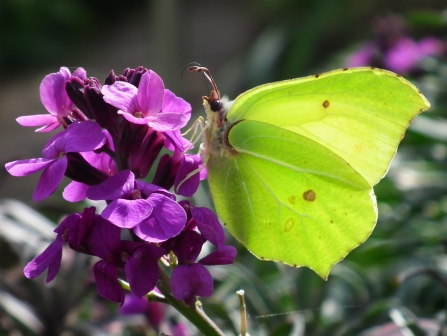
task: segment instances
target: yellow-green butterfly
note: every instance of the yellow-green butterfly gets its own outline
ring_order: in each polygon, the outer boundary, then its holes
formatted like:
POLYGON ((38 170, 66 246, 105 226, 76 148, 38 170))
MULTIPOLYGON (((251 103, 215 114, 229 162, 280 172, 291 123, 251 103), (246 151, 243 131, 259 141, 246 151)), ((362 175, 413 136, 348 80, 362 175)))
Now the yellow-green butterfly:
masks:
POLYGON ((208 117, 202 148, 202 156, 208 170, 208 179, 217 213, 232 235, 258 258, 277 261, 296 267, 307 266, 326 279, 331 267, 368 238, 377 222, 377 206, 373 188, 386 173, 399 144, 412 119, 421 112, 429 108, 430 104, 417 88, 401 77, 391 72, 373 68, 357 68, 337 70, 317 75, 263 85, 243 93, 232 102, 220 97, 209 71, 201 67, 191 67, 191 71, 203 71, 213 84, 214 89, 209 97, 204 97, 204 105, 208 117))

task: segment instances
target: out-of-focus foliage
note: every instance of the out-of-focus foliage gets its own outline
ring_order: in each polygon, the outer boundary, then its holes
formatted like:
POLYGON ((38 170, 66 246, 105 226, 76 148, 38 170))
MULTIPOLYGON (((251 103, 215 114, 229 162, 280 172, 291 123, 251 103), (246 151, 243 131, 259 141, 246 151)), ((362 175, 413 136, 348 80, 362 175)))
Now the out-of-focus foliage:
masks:
POLYGON ((83 45, 88 46, 92 38, 100 39, 106 28, 116 24, 116 20, 123 18, 145 4, 145 0, 139 0, 125 3, 115 0, 110 1, 68 0, 64 1, 50 0, 1 0, 0 5, 0 69, 7 74, 33 67, 40 67, 57 62, 62 63, 77 59, 71 55, 78 52, 77 46, 85 41, 83 45))
MULTIPOLYGON (((427 97, 433 106, 429 111, 416 118, 401 145, 387 177, 375 189, 379 204, 379 223, 370 238, 333 269, 328 280, 324 281, 308 269, 296 269, 270 262, 259 261, 235 242, 230 240, 239 250, 237 262, 230 267, 210 269, 215 279, 216 291, 211 298, 202 300, 205 310, 213 320, 229 334, 238 334, 239 323, 237 290, 244 289, 247 304, 249 331, 251 335, 359 335, 366 336, 389 335, 447 335, 447 58, 444 54, 422 58, 409 73, 402 74, 415 84, 427 97)), ((258 84, 320 72, 345 66, 349 56, 367 42, 376 39, 373 29, 374 18, 393 13, 401 18, 405 25, 405 35, 417 41, 430 35, 447 45, 447 10, 443 1, 394 1, 386 12, 377 12, 379 1, 326 1, 260 0, 248 2, 252 11, 261 21, 268 22, 244 53, 229 61, 214 75, 221 89, 230 88, 232 97, 238 92, 258 84)), ((103 302, 91 286, 88 258, 64 260, 64 272, 51 285, 45 285, 43 279, 30 281, 23 278, 22 271, 24 265, 53 239, 49 223, 16 216, 29 212, 5 201, 1 204, 0 237, 0 334, 18 330, 24 335, 48 335, 67 330, 77 335, 118 334, 125 331, 129 335, 157 335, 145 318, 129 318, 116 315, 117 307, 103 302)), ((55 57, 62 61, 72 52, 69 47, 73 40, 85 38, 93 27, 78 24, 79 16, 93 16, 106 25, 110 23, 115 12, 102 1, 66 1, 67 7, 56 1, 5 0, 0 5, 0 67, 30 65, 24 53, 34 47, 36 65, 55 57), (23 29, 32 24, 36 29, 23 29)), ((187 325, 178 315, 168 309, 162 330, 167 333, 187 325)), ((205 190, 203 199, 195 200, 202 205, 209 201, 205 190)))

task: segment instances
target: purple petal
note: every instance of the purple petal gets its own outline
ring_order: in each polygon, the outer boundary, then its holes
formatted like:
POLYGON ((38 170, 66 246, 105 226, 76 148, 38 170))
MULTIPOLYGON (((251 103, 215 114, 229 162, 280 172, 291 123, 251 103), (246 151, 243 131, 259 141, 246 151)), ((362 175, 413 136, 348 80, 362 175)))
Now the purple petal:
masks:
POLYGON ((213 280, 208 270, 202 264, 193 264, 189 265, 179 265, 173 270, 170 282, 171 282, 171 289, 174 297, 179 300, 183 300, 192 295, 207 297, 211 296, 213 291, 213 280))
POLYGON ((186 223, 186 214, 183 208, 178 203, 163 195, 157 194, 153 194, 147 199, 153 206, 153 210, 150 217, 134 227, 135 234, 142 239, 149 242, 161 242, 178 235, 182 230, 186 223))
POLYGON ((203 207, 195 207, 191 206, 191 213, 193 218, 196 222, 196 224, 202 235, 221 251, 224 247, 225 239, 225 235, 223 229, 218 220, 215 214, 210 209, 203 207))
POLYGON ((113 200, 126 197, 131 197, 134 187, 135 175, 129 170, 125 170, 113 176, 112 176, 103 182, 95 186, 91 186, 87 192, 87 197, 92 200, 113 200))
POLYGON ((389 49, 385 56, 384 61, 386 68, 399 73, 404 73, 412 69, 422 57, 418 44, 410 38, 400 38, 393 48, 389 49))
POLYGON ((75 213, 68 216, 57 226, 54 232, 58 233, 58 235, 62 236, 64 241, 78 248, 83 244, 86 236, 90 231, 94 223, 95 219, 101 219, 95 212, 96 208, 94 207, 84 208, 83 213, 75 213))
POLYGON ((140 112, 141 110, 138 104, 137 95, 138 89, 134 86, 126 82, 121 81, 117 81, 112 85, 103 85, 101 92, 104 96, 103 98, 105 102, 106 102, 122 111, 130 113, 140 112))
POLYGON ((41 127, 35 130, 35 132, 50 132, 58 128, 58 127, 62 125, 58 122, 54 122, 56 123, 51 123, 41 127))
POLYGON ((11 175, 16 176, 27 176, 39 171, 43 169, 52 164, 56 160, 52 159, 40 158, 36 158, 34 159, 18 160, 5 164, 6 169, 11 175))
POLYGON ((153 184, 147 183, 139 180, 135 180, 135 189, 136 189, 140 190, 141 194, 146 196, 144 197, 148 198, 151 194, 156 193, 161 194, 168 197, 173 200, 175 200, 176 199, 174 195, 165 189, 153 184))
POLYGON ((34 201, 39 201, 53 194, 61 182, 64 176, 66 170, 67 164, 67 159, 65 155, 62 158, 54 162, 50 165, 46 167, 41 176, 32 197, 34 201))
POLYGON ((124 290, 118 281, 117 274, 117 267, 107 261, 101 260, 94 265, 94 274, 99 294, 108 300, 122 304, 124 303, 124 290))
POLYGON ((75 122, 68 127, 63 137, 60 141, 64 141, 64 152, 82 152, 91 151, 96 149, 102 146, 106 141, 106 137, 102 131, 101 127, 95 122, 91 121, 86 121, 82 122, 75 122))
POLYGON ((80 67, 78 68, 73 72, 72 76, 77 77, 78 77, 78 78, 83 80, 87 78, 86 70, 84 68, 80 67))
POLYGON ((221 251, 217 250, 214 251, 205 257, 198 262, 204 265, 225 265, 232 264, 237 254, 237 249, 232 246, 224 246, 221 251))
POLYGON ((71 101, 65 91, 65 83, 71 76, 70 71, 65 67, 61 67, 59 72, 50 74, 45 77, 41 83, 40 88, 40 95, 42 103, 47 110, 53 115, 61 118, 70 114, 72 106, 73 105, 71 101))
POLYGON ((445 50, 445 46, 439 39, 432 37, 428 36, 430 37, 426 37, 419 41, 419 46, 421 54, 425 56, 439 55, 443 53, 445 50))
POLYGON ((62 257, 62 248, 61 248, 58 253, 50 264, 48 268, 48 271, 46 279, 46 283, 48 283, 52 281, 55 277, 60 269, 62 257))
POLYGON ((86 198, 87 198, 86 194, 89 187, 88 185, 76 181, 72 181, 71 183, 66 186, 62 194, 64 199, 70 202, 78 202, 82 201, 86 198))
POLYGON ((173 249, 173 251, 177 257, 179 264, 187 262, 191 263, 195 261, 199 255, 201 251, 203 245, 205 241, 202 236, 198 233, 192 230, 187 230, 182 232, 178 239, 178 240, 173 249))
POLYGON ((175 179, 174 188, 176 194, 187 197, 191 197, 197 190, 200 183, 199 166, 202 162, 199 155, 189 155, 184 155, 180 166, 175 179), (186 179, 187 175, 194 172, 194 175, 190 176, 186 179))
POLYGON ((48 273, 47 282, 51 281, 54 277, 58 270, 56 267, 58 263, 60 266, 60 260, 62 256, 62 250, 63 240, 58 236, 55 241, 48 246, 44 251, 27 264, 27 265, 24 269, 24 273, 27 278, 32 279, 36 277, 42 273, 55 262, 56 259, 59 259, 59 262, 56 261, 52 270, 52 277, 50 277, 48 273))
POLYGON ((57 159, 62 155, 64 154, 64 141, 59 139, 64 137, 66 134, 66 130, 57 133, 52 136, 47 142, 44 147, 42 151, 42 155, 46 158, 53 159, 57 159))
POLYGON ((170 150, 174 152, 176 151, 183 152, 187 150, 191 149, 194 147, 192 143, 188 140, 183 137, 180 130, 176 130, 172 131, 167 131, 163 133, 165 136, 165 147, 170 150))
POLYGON ((142 297, 152 290, 153 290, 158 280, 159 273, 158 270, 158 258, 152 257, 151 252, 143 245, 136 249, 126 262, 124 267, 130 286, 132 293, 138 297, 142 297))
POLYGON ((179 129, 185 126, 188 122, 188 118, 184 114, 174 113, 166 113, 162 112, 164 113, 159 113, 153 116, 149 116, 144 118, 144 119, 148 124, 151 127, 155 130, 160 132, 171 131, 179 129))
POLYGON ((92 254, 108 261, 121 263, 121 243, 120 236, 121 230, 117 227, 111 223, 101 217, 97 217, 92 225, 87 237, 85 239, 85 243, 88 247, 92 254))
POLYGON ((143 111, 143 116, 147 116, 159 114, 162 108, 164 95, 164 85, 162 80, 156 73, 150 70, 142 75, 139 85, 137 97, 138 97, 138 102, 142 113, 143 111))
POLYGON ((120 307, 119 312, 120 315, 128 315, 143 314, 145 313, 147 309, 149 309, 150 304, 147 298, 140 298, 131 293, 127 294, 125 294, 125 300, 124 305, 120 307))
POLYGON ((191 105, 181 98, 176 96, 170 90, 166 89, 164 91, 164 99, 162 109, 163 112, 181 113, 185 115, 187 118, 188 122, 191 116, 191 105))
POLYGON ((113 201, 102 211, 101 216, 109 221, 118 227, 123 228, 131 229, 149 217, 153 211, 153 207, 151 203, 144 199, 130 200, 118 199, 113 201))
POLYGON ((36 115, 22 116, 17 118, 16 121, 22 126, 32 127, 41 126, 48 125, 46 124, 58 123, 58 121, 57 117, 49 114, 46 114, 42 115, 36 115))
POLYGON ((361 48, 350 55, 346 63, 348 68, 349 67, 360 67, 369 65, 373 57, 375 48, 376 48, 374 44, 372 43, 368 43, 364 45, 361 48))

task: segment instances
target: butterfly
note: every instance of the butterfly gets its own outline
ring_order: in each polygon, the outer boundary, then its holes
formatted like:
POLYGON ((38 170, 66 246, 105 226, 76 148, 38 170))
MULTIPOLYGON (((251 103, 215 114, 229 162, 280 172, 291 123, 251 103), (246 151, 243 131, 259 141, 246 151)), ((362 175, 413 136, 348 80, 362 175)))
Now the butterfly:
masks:
POLYGON ((370 67, 342 69, 311 76, 262 85, 242 93, 233 101, 220 97, 217 87, 208 69, 196 65, 188 70, 205 73, 213 86, 210 96, 203 98, 207 119, 205 124, 201 154, 208 171, 208 180, 212 196, 218 215, 232 235, 258 258, 280 262, 296 267, 307 266, 326 279, 330 269, 369 237, 375 226, 378 216, 377 204, 373 188, 386 174, 400 142, 413 118, 430 107, 430 103, 416 87, 399 75, 385 70, 370 67))

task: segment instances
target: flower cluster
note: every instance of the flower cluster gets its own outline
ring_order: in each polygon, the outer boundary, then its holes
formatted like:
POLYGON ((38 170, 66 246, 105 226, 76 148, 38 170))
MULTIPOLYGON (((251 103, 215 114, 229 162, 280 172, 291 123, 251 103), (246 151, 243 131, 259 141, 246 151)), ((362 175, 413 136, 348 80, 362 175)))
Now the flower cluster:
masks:
POLYGON ((195 193, 201 180, 207 177, 199 155, 186 154, 193 146, 179 131, 190 120, 191 106, 164 87, 162 79, 154 72, 145 68, 127 69, 118 77, 112 70, 102 86, 97 78, 88 78, 84 69, 79 68, 72 73, 63 66, 59 72, 45 76, 40 87, 41 101, 50 114, 25 116, 16 119, 20 125, 38 127, 37 132, 53 131, 61 126, 63 130, 52 137, 44 147, 41 158, 14 161, 6 164, 7 171, 14 176, 25 176, 43 170, 33 196, 36 202, 53 194, 65 175, 73 181, 64 188, 63 196, 67 201, 74 202, 86 199, 105 201, 107 205, 99 215, 94 207, 85 208, 82 213, 68 215, 54 231, 57 235, 55 241, 25 267, 24 273, 29 278, 34 278, 48 269, 46 282, 53 280, 60 267, 64 242, 75 251, 99 257, 93 269, 99 293, 109 300, 123 304, 125 293, 118 280, 122 278, 128 281, 133 294, 140 298, 155 288, 159 277, 159 259, 172 266, 171 286, 174 297, 192 304, 197 296, 211 296, 214 282, 204 265, 221 265, 233 263, 237 252, 234 247, 225 245, 224 232, 215 215, 211 210, 194 206, 186 201, 178 201, 170 189, 174 188, 177 195, 188 197, 195 193), (207 240, 217 248, 207 256, 196 262, 203 245, 207 240), (151 182, 145 180, 150 170, 155 172, 151 182), (172 153, 160 156, 163 147, 172 153))
POLYGON ((401 74, 407 74, 411 72, 417 72, 421 61, 427 57, 436 57, 444 55, 447 51, 447 45, 439 39, 429 36, 417 41, 407 35, 405 24, 399 16, 389 14, 377 18, 373 24, 373 28, 375 35, 375 40, 364 43, 359 49, 349 56, 347 63, 347 67, 372 66, 388 69, 401 74))

